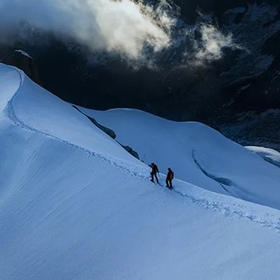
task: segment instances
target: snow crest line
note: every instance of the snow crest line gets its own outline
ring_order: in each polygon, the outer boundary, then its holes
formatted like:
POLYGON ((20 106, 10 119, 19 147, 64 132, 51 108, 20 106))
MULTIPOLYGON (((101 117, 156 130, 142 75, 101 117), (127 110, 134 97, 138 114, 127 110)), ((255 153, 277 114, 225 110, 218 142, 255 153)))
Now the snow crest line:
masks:
POLYGON ((127 168, 126 163, 127 162, 123 162, 116 158, 112 157, 111 158, 102 154, 95 152, 83 147, 65 140, 53 135, 30 126, 18 118, 15 112, 13 103, 24 83, 25 75, 21 70, 14 68, 19 75, 20 79, 20 83, 18 88, 16 92, 13 97, 9 101, 7 106, 8 116, 10 120, 12 120, 15 125, 23 129, 25 129, 34 133, 38 133, 67 145, 69 145, 74 148, 86 152, 90 156, 96 157, 100 159, 108 162, 116 167, 126 171, 130 174, 140 177, 144 179, 149 178, 143 174, 139 173, 140 170, 146 174, 148 172, 148 168, 145 170, 141 170, 141 168, 136 166, 134 170, 127 168))
MULTIPOLYGON (((217 211, 221 213, 225 216, 235 216, 240 218, 244 218, 250 221, 275 230, 280 234, 280 211, 275 209, 228 196, 219 194, 204 190, 197 186, 193 186, 184 181, 176 180, 176 182, 185 185, 188 191, 187 193, 174 189, 173 192, 185 199, 189 200, 193 203, 199 206, 213 211, 217 211)), ((149 176, 143 174, 149 174, 148 169, 142 169, 141 172, 139 167, 135 166, 135 169, 129 168, 122 162, 114 158, 109 158, 102 154, 97 153, 80 146, 67 141, 43 131, 37 129, 26 124, 17 117, 15 112, 13 103, 24 83, 25 75, 22 71, 14 67, 13 68, 18 72, 20 79, 19 87, 13 96, 9 101, 7 105, 8 116, 15 125, 23 129, 25 129, 34 133, 38 133, 79 150, 85 152, 90 156, 96 157, 107 162, 122 171, 124 171, 129 175, 136 176, 146 181, 149 180, 149 176)))
POLYGON ((190 200, 197 205, 210 210, 215 211, 222 213, 225 217, 236 217, 245 219, 249 221, 277 231, 280 234, 280 215, 279 210, 256 204, 232 197, 232 198, 225 195, 222 195, 206 191, 205 193, 198 194, 194 192, 193 195, 191 190, 190 193, 186 193, 178 191, 175 188, 174 192, 181 196, 190 200))

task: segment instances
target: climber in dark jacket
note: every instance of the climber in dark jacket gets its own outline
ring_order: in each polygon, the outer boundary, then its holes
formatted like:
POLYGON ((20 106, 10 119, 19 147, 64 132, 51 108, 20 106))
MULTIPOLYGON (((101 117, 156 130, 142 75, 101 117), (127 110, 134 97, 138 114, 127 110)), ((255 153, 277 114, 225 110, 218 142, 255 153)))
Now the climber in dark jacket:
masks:
POLYGON ((157 183, 159 184, 159 179, 158 181, 157 173, 159 173, 159 171, 157 165, 155 163, 151 163, 150 168, 151 166, 151 170, 152 168, 150 175, 151 173, 151 181, 154 182, 154 178, 156 178, 157 183))
POLYGON ((170 190, 171 189, 173 188, 172 183, 172 181, 174 177, 174 172, 170 169, 172 168, 168 168, 168 171, 166 179, 166 188, 167 186, 170 190))

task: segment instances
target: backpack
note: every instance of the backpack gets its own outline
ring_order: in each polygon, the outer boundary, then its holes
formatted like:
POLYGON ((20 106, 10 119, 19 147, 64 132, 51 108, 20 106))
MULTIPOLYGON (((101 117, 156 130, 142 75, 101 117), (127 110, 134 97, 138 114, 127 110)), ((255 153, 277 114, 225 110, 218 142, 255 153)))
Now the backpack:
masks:
POLYGON ((169 176, 172 181, 174 179, 174 175, 173 171, 170 171, 169 176))

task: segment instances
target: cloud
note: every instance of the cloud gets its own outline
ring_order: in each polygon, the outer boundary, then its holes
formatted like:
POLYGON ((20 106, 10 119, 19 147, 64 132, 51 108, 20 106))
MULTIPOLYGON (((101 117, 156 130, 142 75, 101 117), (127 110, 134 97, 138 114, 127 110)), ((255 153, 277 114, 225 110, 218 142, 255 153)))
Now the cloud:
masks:
POLYGON ((12 28, 22 22, 28 23, 32 26, 41 30, 54 32, 58 36, 65 36, 72 37, 94 50, 101 50, 111 52, 117 52, 123 54, 129 58, 134 59, 140 58, 146 45, 153 49, 152 50, 156 52, 168 47, 170 43, 169 32, 173 22, 164 11, 164 5, 163 1, 156 9, 146 5, 141 1, 137 4, 130 0, 23 0, 1 0, 0 5, 1 18, 0 20, 1 30, 12 28))
POLYGON ((223 52, 224 48, 237 49, 242 48, 234 42, 233 37, 231 33, 227 34, 222 33, 217 27, 211 24, 207 23, 203 23, 199 25, 199 31, 201 35, 201 39, 194 42, 194 51, 195 49, 194 58, 194 62, 199 65, 209 62, 215 61, 221 59, 223 56, 223 52))
POLYGON ((162 56, 156 56, 163 50, 177 55, 166 55, 170 57, 176 57, 177 61, 173 61, 173 65, 182 64, 196 66, 205 65, 222 58, 225 48, 236 49, 240 47, 234 42, 232 34, 221 32, 217 26, 213 25, 210 17, 200 13, 198 23, 194 25, 185 25, 177 12, 177 7, 166 0, 161 0, 154 6, 144 4, 143 0, 133 1, 135 0, 0 0, 0 10, 1 14, 0 23, 0 40, 4 40, 6 35, 13 36, 30 40, 30 32, 23 32, 14 36, 14 33, 18 26, 27 23, 35 29, 54 33, 59 38, 71 38, 88 47, 94 52, 99 51, 107 53, 119 54, 134 66, 144 65, 153 67, 162 56), (193 35, 199 32, 199 36, 193 35))

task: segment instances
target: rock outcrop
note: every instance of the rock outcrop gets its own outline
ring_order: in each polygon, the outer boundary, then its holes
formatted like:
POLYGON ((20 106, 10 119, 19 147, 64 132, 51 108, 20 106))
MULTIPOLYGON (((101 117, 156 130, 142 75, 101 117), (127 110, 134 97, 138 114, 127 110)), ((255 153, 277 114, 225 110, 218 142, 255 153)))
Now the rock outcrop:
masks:
POLYGON ((37 66, 34 60, 31 55, 30 55, 26 52, 22 50, 16 49, 16 50, 7 52, 5 56, 5 57, 2 58, 2 62, 3 62, 7 64, 15 66, 20 69, 24 71, 32 80, 39 84, 42 84, 39 77, 39 71, 37 66))

